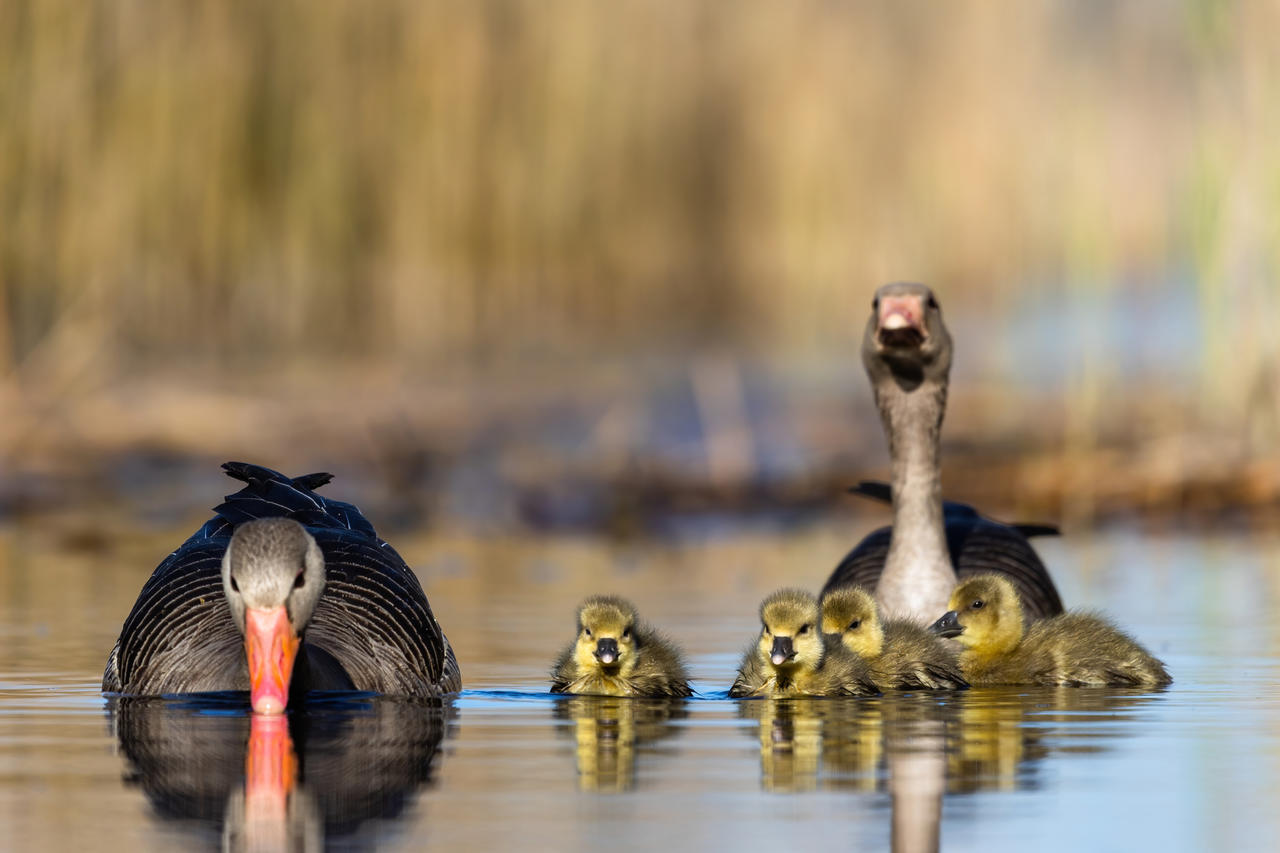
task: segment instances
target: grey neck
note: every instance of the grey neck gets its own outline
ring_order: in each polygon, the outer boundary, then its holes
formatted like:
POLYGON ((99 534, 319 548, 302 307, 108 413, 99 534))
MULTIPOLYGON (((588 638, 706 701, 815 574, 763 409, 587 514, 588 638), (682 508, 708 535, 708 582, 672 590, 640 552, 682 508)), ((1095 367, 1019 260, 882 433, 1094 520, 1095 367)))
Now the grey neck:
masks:
POLYGON ((889 441, 892 466, 893 530, 887 559, 876 590, 876 598, 889 616, 929 623, 943 614, 956 579, 948 551, 943 520, 940 475, 940 431, 945 408, 947 385, 930 379, 907 391, 890 379, 875 386, 876 400, 889 441))

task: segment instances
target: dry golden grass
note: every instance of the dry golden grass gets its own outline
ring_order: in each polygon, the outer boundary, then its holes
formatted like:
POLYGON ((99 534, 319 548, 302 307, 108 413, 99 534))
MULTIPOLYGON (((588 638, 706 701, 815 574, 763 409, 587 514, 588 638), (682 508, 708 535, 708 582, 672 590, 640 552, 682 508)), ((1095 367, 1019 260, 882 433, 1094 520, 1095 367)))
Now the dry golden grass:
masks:
MULTIPOLYGON (((24 415, 162 365, 239 376, 263 366, 304 368, 360 359, 416 373, 546 360, 570 370, 577 360, 711 349, 757 358, 848 359, 869 291, 885 279, 922 279, 937 285, 951 308, 989 316, 990 337, 963 344, 985 364, 1017 369, 999 321, 1019 303, 1047 290, 1104 314, 1108 293, 1135 289, 1158 300, 1168 283, 1193 281, 1198 302, 1190 330, 1201 368, 1179 416, 1240 430, 1264 453, 1274 449, 1279 420, 1280 212, 1280 68, 1272 60, 1280 13, 1268 0, 1113 5, 880 2, 493 0, 486 2, 106 2, 14 0, 0 10, 0 397, 24 415)), ((1068 369, 1064 454, 1088 456, 1120 393, 1111 362, 1087 356, 1068 369)), ((738 452, 730 442, 720 454, 731 469, 738 452)))

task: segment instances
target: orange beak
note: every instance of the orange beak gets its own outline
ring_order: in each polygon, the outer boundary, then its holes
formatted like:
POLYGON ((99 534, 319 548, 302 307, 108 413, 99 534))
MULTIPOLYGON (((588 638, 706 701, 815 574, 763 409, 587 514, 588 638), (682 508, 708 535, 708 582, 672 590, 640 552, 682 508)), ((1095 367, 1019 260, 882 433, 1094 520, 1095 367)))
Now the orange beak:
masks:
POLYGON ((245 640, 251 686, 251 703, 253 712, 263 714, 281 714, 286 708, 291 676, 300 641, 293 629, 285 608, 281 606, 270 610, 245 609, 245 640))

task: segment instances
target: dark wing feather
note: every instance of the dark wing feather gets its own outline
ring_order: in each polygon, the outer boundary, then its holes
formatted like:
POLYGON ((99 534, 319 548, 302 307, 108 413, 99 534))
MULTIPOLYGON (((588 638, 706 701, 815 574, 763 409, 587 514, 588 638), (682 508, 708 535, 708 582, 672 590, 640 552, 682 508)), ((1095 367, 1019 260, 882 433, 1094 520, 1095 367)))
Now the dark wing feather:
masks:
POLYGON ((223 467, 229 475, 247 485, 214 509, 218 515, 196 534, 208 536, 229 535, 229 529, 245 521, 268 517, 288 517, 310 528, 332 528, 356 530, 376 538, 376 531, 355 506, 348 503, 322 497, 307 487, 311 482, 320 485, 332 478, 327 474, 312 474, 293 479, 270 469, 245 463, 228 462, 223 467))
POLYGON ((460 690, 459 670, 451 648, 438 623, 415 575, 389 546, 375 544, 354 531, 312 530, 326 557, 326 588, 307 627, 306 641, 332 654, 343 666, 358 689, 402 695, 424 696, 460 690))
MULTIPOLYGON (((988 520, 975 513, 971 516, 946 517, 946 535, 951 562, 960 580, 983 573, 998 573, 1008 578, 1018 590, 1026 617, 1036 619, 1063 613, 1062 602, 1048 571, 1026 538, 1015 528, 988 520)), ((874 592, 887 557, 892 534, 891 527, 883 527, 869 533, 839 564, 823 587, 822 594, 839 587, 857 585, 874 592)))
POLYGON ((317 473, 291 479, 269 468, 231 461, 223 466, 228 475, 247 484, 217 507, 215 516, 161 563, 144 586, 112 652, 104 674, 103 690, 150 694, 248 688, 242 639, 227 608, 221 585, 221 560, 236 524, 264 517, 290 517, 306 526, 326 555, 327 585, 303 639, 334 656, 359 689, 413 696, 430 696, 461 689, 457 662, 415 575, 354 505, 321 497, 310 490, 330 481, 329 474, 317 473))
POLYGON ((151 695, 219 690, 249 689, 242 639, 226 604, 221 583, 221 561, 227 539, 190 542, 164 560, 145 584, 123 626, 103 679, 103 690, 151 695))
POLYGON ((1057 536, 1061 534, 1060 528, 1055 525, 1044 523, 1013 523, 1008 525, 1020 533, 1025 537, 1030 538, 1041 536, 1057 536))
POLYGON ((292 478, 292 484, 301 489, 312 490, 312 491, 325 485, 332 481, 333 475, 327 472, 317 472, 292 478))
POLYGON ((828 579, 823 588, 820 597, 837 588, 849 586, 860 586, 870 592, 874 591, 884 567, 888 552, 891 538, 891 528, 886 526, 877 529, 866 535, 841 561, 828 579))

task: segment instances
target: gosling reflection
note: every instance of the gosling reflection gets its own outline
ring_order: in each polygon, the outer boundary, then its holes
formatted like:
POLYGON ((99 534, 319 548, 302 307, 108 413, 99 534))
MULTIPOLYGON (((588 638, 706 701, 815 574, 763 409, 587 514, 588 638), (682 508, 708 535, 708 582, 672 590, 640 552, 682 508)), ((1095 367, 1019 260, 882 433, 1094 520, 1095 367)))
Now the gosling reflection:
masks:
POLYGON ((928 691, 893 693, 874 698, 801 698, 746 700, 736 704, 739 717, 757 724, 751 731, 760 748, 762 787, 773 792, 835 789, 866 792, 887 791, 892 797, 896 831, 904 832, 898 849, 933 849, 942 794, 1034 787, 1042 760, 1062 751, 1076 754, 1109 750, 1112 729, 1097 726, 1099 712, 1121 721, 1134 719, 1146 703, 1160 700, 1160 695, 1136 689, 1065 688, 978 688, 942 696, 928 691))
POLYGON ((651 699, 604 696, 573 696, 554 704, 555 718, 572 723, 571 731, 576 743, 576 763, 580 790, 603 792, 619 792, 631 790, 636 785, 638 753, 644 753, 647 747, 679 734, 680 727, 674 723, 689 716, 682 699, 651 699))
POLYGON ((875 700, 810 697, 744 701, 737 704, 740 718, 756 721, 761 761, 762 787, 769 792, 800 792, 818 789, 821 780, 831 787, 874 792, 883 749, 880 711, 875 700))
POLYGON ((822 748, 822 720, 814 707, 816 700, 808 699, 767 699, 739 703, 740 716, 757 720, 761 761, 762 785, 765 790, 793 792, 809 791, 816 788, 822 748))
POLYGON ((375 847, 381 827, 375 821, 397 818, 432 775, 434 759, 451 709, 446 705, 370 698, 339 701, 286 716, 248 715, 213 696, 194 700, 118 699, 108 708, 121 751, 127 762, 126 782, 139 786, 161 820, 177 821, 208 847, 240 851, 321 850, 339 839, 345 848, 375 847))
POLYGON ((949 740, 947 761, 948 791, 956 793, 996 790, 1007 791, 1036 788, 1040 764, 1055 752, 1087 753, 1107 751, 1115 729, 1096 725, 1098 713, 1104 713, 1117 722, 1134 721, 1145 704, 1160 701, 1161 696, 1139 688, 990 688, 977 689, 953 697, 949 706, 955 717, 949 740))

